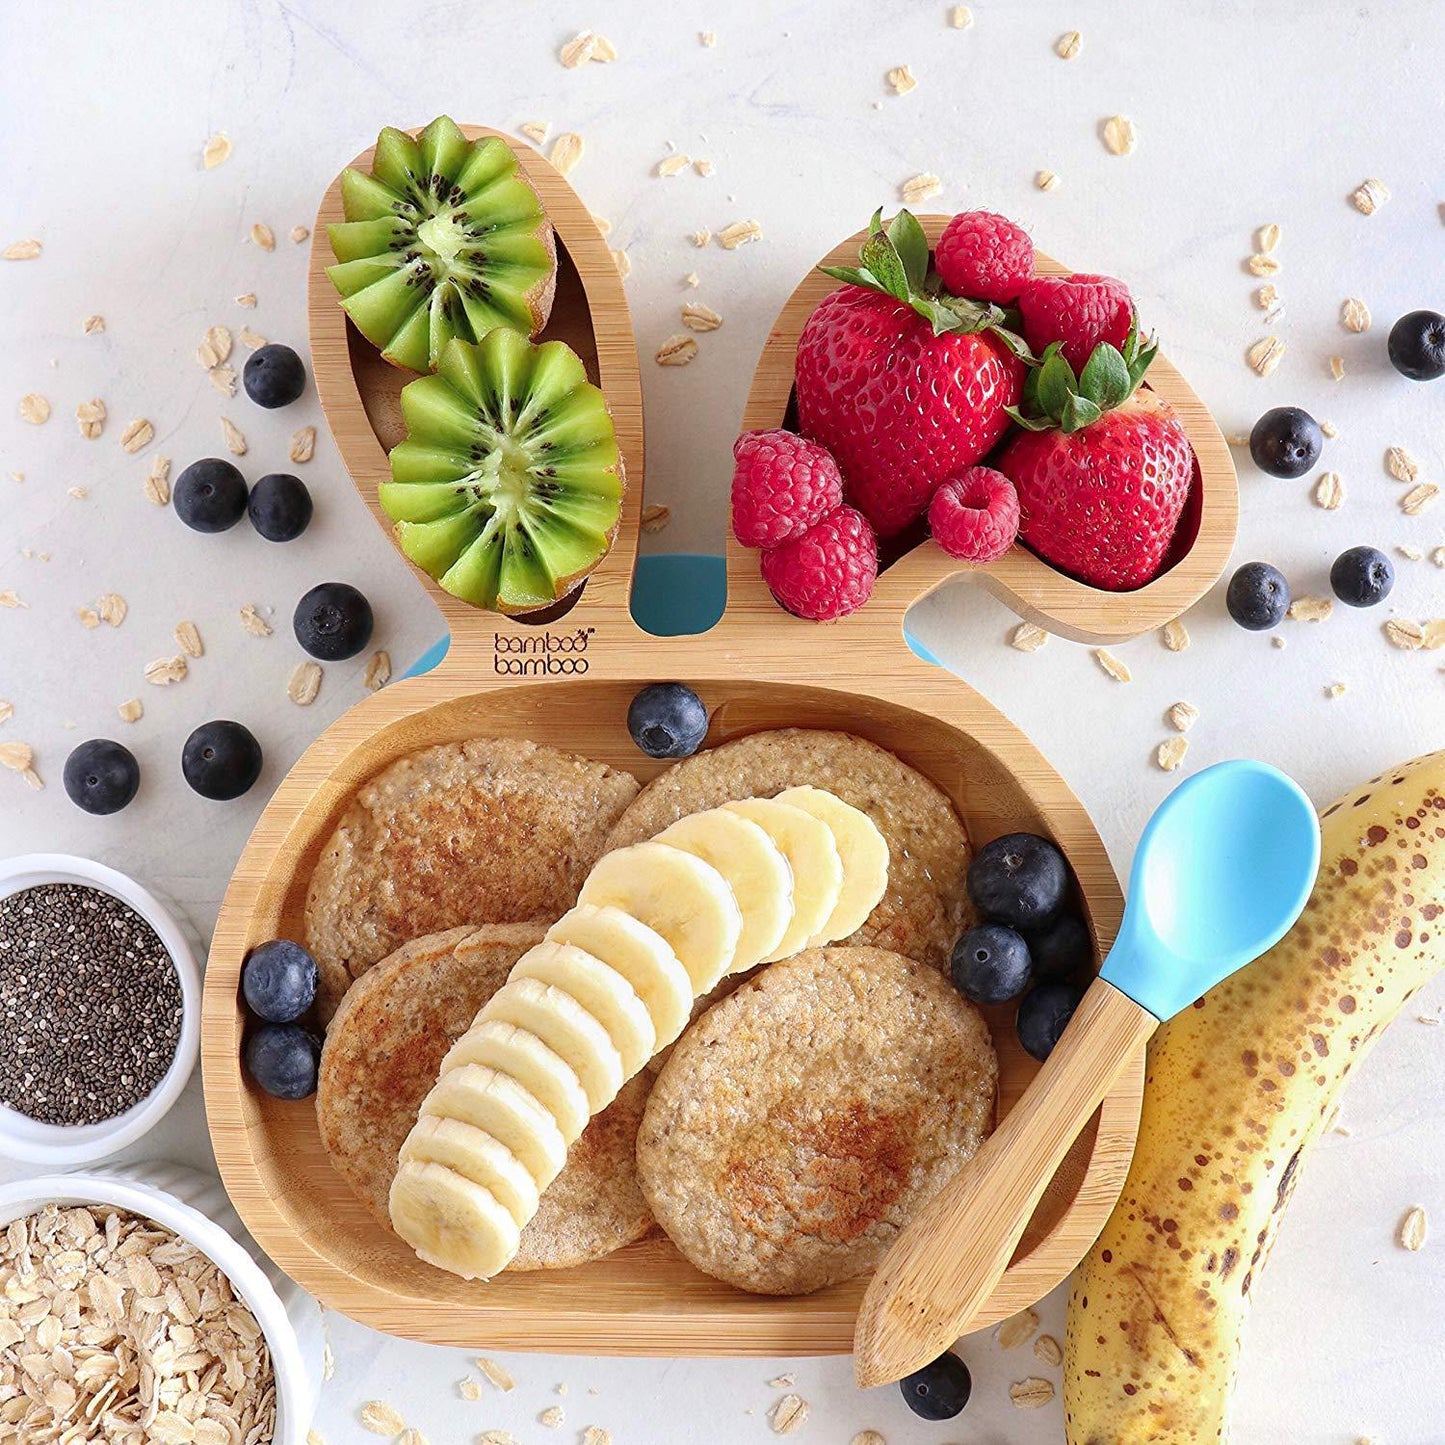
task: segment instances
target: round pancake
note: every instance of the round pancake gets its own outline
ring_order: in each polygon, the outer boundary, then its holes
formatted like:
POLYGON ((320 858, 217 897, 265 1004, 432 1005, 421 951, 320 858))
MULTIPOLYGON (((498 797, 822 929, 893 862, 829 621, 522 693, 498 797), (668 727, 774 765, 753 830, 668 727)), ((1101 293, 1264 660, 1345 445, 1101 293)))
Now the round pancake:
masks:
POLYGON ((655 1217, 685 1256, 700 1269, 747 1291, 771 1294, 803 1294, 869 1271, 925 1203, 972 1157, 992 1127, 998 1064, 981 1014, 930 966, 880 949, 850 947, 809 950, 766 969, 717 1005, 683 1035, 653 1086, 637 1141, 639 1178, 655 1217))
POLYGON ((604 845, 607 851, 649 839, 682 816, 739 799, 774 796, 789 787, 808 784, 824 789, 871 816, 889 845, 890 860, 887 892, 862 927, 844 943, 877 947, 922 960, 946 971, 953 944, 974 919, 965 884, 971 852, 965 827, 947 796, 929 779, 874 743, 843 732, 785 729, 747 735, 680 762, 642 789, 614 826, 604 845))
MULTIPOLYGON (((436 1082, 443 1056, 506 978, 517 960, 544 937, 544 923, 457 928, 408 943, 371 969, 350 989, 329 1025, 322 1054, 316 1104, 320 1134, 333 1166, 375 1217, 390 1229, 388 1197, 401 1149, 427 1093, 436 1082)), ((637 1181, 635 1139, 651 1076, 644 1074, 593 1120, 569 1151, 566 1166, 543 1195, 540 1210, 522 1231, 520 1252, 510 1268, 560 1268, 597 1258, 643 1235, 653 1223, 637 1181)))
POLYGON ((556 918, 574 903, 581 883, 602 852, 606 835, 638 790, 637 781, 626 772, 523 740, 480 738, 422 749, 398 760, 361 788, 326 845, 311 877, 305 911, 306 942, 320 969, 323 1015, 333 1010, 354 979, 407 941, 460 926, 556 918))

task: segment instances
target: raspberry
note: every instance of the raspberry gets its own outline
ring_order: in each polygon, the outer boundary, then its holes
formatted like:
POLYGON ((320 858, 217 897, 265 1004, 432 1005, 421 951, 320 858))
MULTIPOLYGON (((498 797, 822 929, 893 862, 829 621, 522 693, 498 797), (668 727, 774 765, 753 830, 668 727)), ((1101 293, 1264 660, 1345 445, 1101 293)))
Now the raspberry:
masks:
POLYGON ((1014 301, 1033 276, 1034 247, 1027 233, 1005 217, 985 211, 956 214, 946 227, 935 250, 935 264, 946 289, 955 296, 1006 304, 1014 301))
POLYGON ((1135 311, 1127 286, 1112 277, 1079 273, 1068 276, 1042 276, 1033 279, 1018 296, 1025 337, 1034 353, 1041 353, 1051 342, 1060 341, 1062 353, 1077 373, 1081 372, 1097 344, 1105 342, 1122 349, 1135 311))
POLYGON ((734 446, 735 468, 732 486, 732 523, 736 539, 745 547, 767 549, 798 538, 842 503, 843 488, 840 470, 826 447, 788 431, 777 429, 740 434, 734 446))
POLYGON ((816 621, 833 621, 848 615, 869 599, 876 578, 878 559, 875 535, 867 518, 850 506, 841 506, 795 539, 762 554, 761 575, 780 604, 795 615, 816 621))
POLYGON ((967 562, 989 563, 1003 556, 1017 539, 1020 523, 1020 503, 1014 483, 1000 472, 986 466, 974 466, 945 482, 931 500, 928 517, 933 536, 948 555, 967 562))

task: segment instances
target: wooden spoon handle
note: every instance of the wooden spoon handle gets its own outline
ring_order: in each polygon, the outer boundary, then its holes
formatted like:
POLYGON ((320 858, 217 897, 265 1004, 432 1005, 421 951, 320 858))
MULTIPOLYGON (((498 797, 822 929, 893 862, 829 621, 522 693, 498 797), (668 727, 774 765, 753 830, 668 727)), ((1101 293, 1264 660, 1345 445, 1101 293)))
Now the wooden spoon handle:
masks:
MULTIPOLYGON (((854 1332, 855 1375, 864 1388, 895 1381, 929 1363, 963 1333, 1007 1267, 1040 1197, 1079 1133, 1132 1057, 1159 1025, 1155 1017, 1103 979, 1093 981, 1059 1043, 1030 1086, 972 1160, 930 1202, 889 1250, 866 1292, 854 1332)), ((1092 1241, 1080 1240, 1081 1253, 1092 1241)))

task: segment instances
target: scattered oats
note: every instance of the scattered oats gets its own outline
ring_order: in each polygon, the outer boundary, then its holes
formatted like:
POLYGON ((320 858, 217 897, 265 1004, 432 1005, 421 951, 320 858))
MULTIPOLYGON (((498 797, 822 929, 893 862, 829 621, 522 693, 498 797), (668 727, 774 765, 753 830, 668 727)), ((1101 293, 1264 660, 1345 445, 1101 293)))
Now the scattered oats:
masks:
POLYGON ((1277 650, 1284 650, 1287 645, 1287 640, 1283 636, 1275 635, 1271 640, 1271 646, 1277 650))
POLYGON ((612 1445, 612 1438, 610 1432, 602 1427, 592 1425, 585 1428, 582 1438, 581 1445, 612 1445))
POLYGON ((155 433, 153 425, 148 419, 134 419, 124 428, 120 439, 122 447, 127 453, 134 454, 142 450, 154 440, 155 433))
POLYGON ((942 189, 941 178, 935 174, 926 172, 915 175, 902 183, 900 187, 900 197, 905 204, 915 206, 940 193, 942 189))
POLYGON ((183 654, 175 657, 155 660, 148 664, 144 671, 145 680, 152 685, 163 686, 178 682, 188 675, 188 665, 183 654))
POLYGON ((556 1393, 560 1396, 566 1396, 568 1392, 568 1387, 566 1382, 559 1382, 555 1387, 556 1393))
POLYGON ((1282 229, 1279 224, 1270 222, 1263 225, 1257 230, 1255 240, 1257 251, 1263 253, 1270 253, 1276 250, 1282 238, 1282 229))
POLYGON ((1326 620, 1333 614, 1333 602, 1330 598, 1308 595, 1294 599, 1287 611, 1287 617, 1293 620, 1312 622, 1326 620))
POLYGON ((206 141, 201 154, 204 169, 208 170, 213 169, 225 162, 232 155, 233 146, 225 132, 218 132, 206 141))
POLYGON ((67 489, 67 495, 75 499, 80 500, 86 499, 89 494, 88 488, 81 486, 72 486, 67 489))
POLYGON ((75 411, 80 434, 87 439, 97 439, 102 433, 107 414, 105 404, 97 398, 80 404, 75 411))
POLYGON ((88 607, 83 607, 77 610, 77 616, 82 626, 88 630, 92 630, 100 626, 100 615, 95 609, 88 607))
POLYGON ((1278 304, 1280 298, 1277 288, 1272 284, 1268 284, 1257 289, 1255 293, 1255 300, 1258 307, 1262 310, 1268 311, 1278 304))
POLYGON ((96 604, 100 619, 113 628, 119 627, 123 623, 128 611, 127 603, 120 595, 112 592, 102 595, 96 604))
POLYGON ((683 279, 683 283, 688 287, 695 288, 700 285, 700 275, 695 270, 687 274, 683 279))
POLYGON ((1051 170, 1039 170, 1035 176, 1035 185, 1040 191, 1051 192, 1056 189, 1059 184, 1059 176, 1051 170))
POLYGON ((309 238, 310 234, 309 228, 303 225, 298 224, 293 227, 289 234, 289 239, 294 244, 299 244, 305 241, 309 238))
POLYGON ((32 768, 27 768, 22 771, 22 777, 26 784, 34 791, 44 791, 45 784, 36 771, 32 768))
POLYGON ((287 685, 287 694, 291 701, 299 706, 309 706, 319 694, 323 676, 322 667, 314 660, 306 660, 297 664, 290 675, 287 685))
POLYGON ((702 158, 693 161, 693 168, 696 174, 703 178, 708 178, 714 173, 715 165, 710 159, 702 158))
POLYGON ((1355 333, 1362 333, 1369 330, 1371 323, 1371 315, 1365 302, 1357 297, 1349 297, 1342 303, 1340 315, 1341 323, 1346 330, 1355 333))
POLYGON ((1175 618, 1164 625, 1160 631, 1161 639, 1165 647, 1172 652, 1182 652, 1190 646, 1190 637, 1182 618, 1175 618))
POLYGON ((1430 554, 1430 560, 1438 567, 1445 568, 1445 547, 1436 547, 1430 554))
POLYGON ((1392 645, 1402 650, 1416 650, 1422 648, 1426 642, 1424 630, 1419 623, 1409 619, 1390 619, 1383 626, 1384 635, 1392 645))
POLYGON ((139 721, 143 715, 144 709, 142 701, 138 698, 132 698, 118 705, 117 712, 123 722, 132 723, 139 721))
POLYGON ((1423 646, 1429 650, 1438 650, 1445 646, 1445 619, 1439 618, 1426 620, 1422 625, 1423 639, 1423 646))
POLYGON ((1007 1350, 1012 1349, 1031 1340, 1039 1328, 1039 1317, 1036 1311, 1028 1308, 1002 1321, 997 1330, 996 1338, 1000 1348, 1007 1350))
POLYGON ((1322 433, 1327 438, 1333 439, 1338 437, 1340 433, 1337 425, 1328 419, 1323 419, 1318 422, 1322 433))
POLYGON ((508 1431, 501 1429, 490 1429, 483 1432, 478 1438, 478 1445, 516 1445, 515 1439, 508 1431))
POLYGON ((558 136, 553 143, 550 154, 551 165, 562 175, 570 174, 583 155, 583 140, 577 133, 567 132, 558 136))
POLYGON ((1181 734, 1163 741, 1157 748, 1155 757, 1157 765, 1162 771, 1171 772, 1176 770, 1182 765, 1189 746, 1188 739, 1181 734))
POLYGON ((613 228, 610 220, 603 216, 591 213, 593 221, 596 225, 599 232, 603 237, 609 236, 613 228))
POLYGON ((711 232, 705 228, 700 228, 689 234, 688 238, 692 245, 699 248, 706 247, 711 239, 711 232))
POLYGON ((1344 501, 1345 494, 1342 480, 1337 472, 1327 471, 1321 475, 1314 489, 1313 496, 1316 504, 1325 510, 1338 510, 1344 501))
POLYGON ((392 1437, 398 1436, 406 1428, 404 1419, 390 1404, 377 1400, 365 1402, 359 1413, 359 1421, 365 1429, 374 1434, 392 1437))
POLYGON ((250 309, 254 309, 257 303, 257 299, 254 293, 245 293, 234 297, 235 304, 243 308, 250 309))
POLYGON ((616 50, 606 38, 588 29, 579 33, 561 47, 558 58, 565 68, 574 69, 591 62, 606 63, 616 59, 616 50))
POLYGON ((82 324, 83 333, 87 335, 105 333, 105 320, 100 314, 93 314, 86 317, 82 324))
POLYGON ((1129 683, 1132 679, 1132 675, 1126 664, 1104 648, 1096 648, 1093 654, 1095 659, 1101 668, 1113 679, 1122 683, 1129 683))
POLYGON ((176 625, 173 635, 177 643, 188 657, 199 658, 204 655, 204 646, 197 628, 193 621, 183 620, 176 625))
POLYGON ((399 1438, 398 1445, 430 1445, 426 1437, 421 1430, 415 1427, 409 1427, 404 1430, 399 1438))
POLYGON ((1389 201, 1391 192, 1382 180, 1371 178, 1365 181, 1352 192, 1350 199, 1357 210, 1365 215, 1372 215, 1389 201))
POLYGON ((245 455, 248 449, 245 437, 234 425, 229 419, 223 416, 220 420, 227 450, 237 456, 245 455))
POLYGON ((538 1417, 539 1423, 548 1428, 558 1428, 564 1423, 564 1411, 560 1405, 553 1405, 543 1410, 538 1417))
POLYGON ((7 721, 14 715, 14 706, 10 701, 0 700, 0 724, 7 721))
POLYGON ((257 222, 252 224, 249 232, 251 241, 263 250, 268 252, 275 251, 275 239, 271 228, 263 223, 257 222))
POLYGON ((227 327, 218 325, 208 328, 196 353, 197 360, 203 368, 210 370, 228 360, 233 348, 232 332, 227 327))
POLYGON ((1272 256, 1264 254, 1255 254, 1250 256, 1246 264, 1249 271, 1254 275, 1260 277, 1275 276, 1281 272, 1282 266, 1278 259, 1272 256))
POLYGON ((1062 59, 1071 60, 1079 54, 1082 47, 1082 37, 1079 31, 1071 30, 1060 36, 1055 45, 1056 54, 1062 59))
POLYGON ((1421 483, 1415 487, 1401 499, 1400 506, 1403 513, 1412 516, 1416 515, 1431 505, 1439 494, 1440 488, 1434 483, 1421 483))
POLYGON ((631 274, 631 264, 629 255, 625 249, 620 248, 611 250, 610 254, 620 278, 624 280, 631 274))
POLYGON ((289 456, 292 463, 303 464, 310 461, 314 454, 316 431, 315 426, 306 426, 299 429, 293 433, 290 442, 289 456))
POLYGON ((44 424, 51 416, 51 405, 45 397, 35 393, 24 395, 19 404, 19 414, 22 420, 34 425, 44 424))
POLYGON ((254 604, 247 603, 240 610, 240 620, 243 630, 252 636, 260 638, 271 637, 273 629, 270 624, 262 617, 254 604))
POLYGON ((724 228, 718 235, 719 244, 725 249, 732 250, 744 245, 761 239, 763 234, 760 223, 755 220, 744 220, 735 222, 724 228))
POLYGON ((699 39, 700 44, 705 48, 714 48, 718 40, 714 31, 709 31, 700 32, 699 39))
POLYGON ((887 73, 887 82, 897 96, 903 96, 915 89, 917 82, 908 65, 902 65, 890 69, 887 73))
POLYGON ((885 1438, 880 1432, 870 1429, 866 1429, 859 1432, 852 1438, 850 1445, 887 1445, 885 1438))
POLYGON ((521 123, 518 127, 519 132, 539 146, 544 142, 548 129, 549 123, 544 121, 530 121, 521 123))
POLYGON ((7 589, 0 592, 0 608, 17 609, 28 608, 28 604, 22 601, 14 589, 7 589))
POLYGON ((673 177, 690 165, 690 157, 682 153, 677 153, 666 157, 657 163, 654 174, 659 177, 673 177))
POLYGON ((468 1376, 457 1382, 458 1393, 463 1399, 469 1402, 475 1402, 481 1400, 483 1396, 483 1391, 480 1382, 468 1376))
POLYGON ((1418 463, 1406 449, 1398 446, 1390 446, 1385 453, 1385 467, 1390 476, 1402 483, 1413 484, 1418 477, 1419 467, 1418 463))
POLYGON ((1057 1367, 1062 1364, 1063 1352, 1057 1340, 1052 1335, 1042 1335, 1034 1342, 1034 1354, 1047 1365, 1057 1367))
POLYGON ((515 1386, 515 1379, 504 1367, 487 1357, 478 1357, 475 1361, 476 1367, 489 1382, 504 1392, 510 1392, 515 1386))
POLYGON ((326 1445, 325 1439, 317 1429, 311 1427, 308 1431, 306 1439, 306 1445, 326 1445))
POLYGON ((973 16, 970 7, 963 5, 958 5, 951 8, 949 15, 949 24, 952 29, 967 29, 973 24, 973 16))
POLYGON ((377 691, 388 683, 391 677, 391 662, 388 651, 378 649, 368 661, 364 674, 364 683, 368 690, 377 691))
POLYGON ((670 508, 662 504, 652 504, 643 507, 640 522, 642 533, 653 534, 661 532, 669 525, 671 518, 670 508))
POLYGON ((770 1388, 783 1390, 791 1388, 796 1382, 796 1374, 789 1372, 770 1379, 767 1383, 770 1388))
POLYGON ((1417 1016, 1416 1021, 1423 1025, 1432 1027, 1441 1025, 1442 1019, 1440 1015, 1432 1015, 1422 1014, 1417 1016))
POLYGON ((0 765, 9 770, 23 772, 31 767, 33 760, 33 752, 30 746, 23 742, 15 741, 11 742, 0 742, 0 765))
POLYGON ((238 340, 251 351, 256 351, 267 344, 266 338, 260 336, 243 326, 238 336, 238 340))
POLYGON ((1129 117, 1117 114, 1108 118, 1103 125, 1103 139, 1106 147, 1113 155, 1129 155, 1137 148, 1137 131, 1134 123, 1129 117))
POLYGON ((714 310, 705 304, 696 302, 685 302, 681 309, 681 322, 694 332, 712 332, 722 325, 723 318, 714 310))
POLYGON ((1054 1398, 1055 1390, 1051 1382, 1035 1376, 1009 1385, 1009 1396, 1017 1408, 1035 1408, 1047 1404, 1054 1398))
POLYGON ((1423 560, 1424 554, 1422 549, 1412 544, 1397 544, 1396 548, 1397 554, 1406 560, 1414 562, 1423 560))
POLYGON ((36 259, 41 256, 43 248, 41 241, 32 238, 22 240, 9 244, 0 254, 3 259, 9 261, 20 261, 36 259))
POLYGON ((789 1394, 782 1397, 770 1410, 768 1416, 773 1432, 780 1435, 790 1433, 798 1429, 805 1423, 809 1413, 809 1406, 803 1399, 795 1394, 789 1394))
POLYGON ((151 466, 145 481, 145 495, 155 506, 167 506, 170 496, 170 458, 158 454, 152 458, 151 466))
POLYGON ((1167 711, 1166 718, 1170 725, 1179 733, 1187 733, 1199 717, 1199 709, 1190 703, 1181 701, 1174 704, 1167 711))
POLYGON ((1343 358, 1337 355, 1332 355, 1329 359, 1329 367, 1332 378, 1336 381, 1343 380, 1345 373, 1345 364, 1343 358))
POLYGON ((665 366, 683 366, 688 364, 696 357, 698 346, 694 337, 680 333, 667 338, 658 349, 655 356, 656 363, 665 366))
POLYGON ((1272 374, 1282 360, 1287 344, 1277 337, 1267 337, 1257 341, 1247 350, 1247 362, 1254 371, 1262 377, 1272 374))
POLYGON ((1399 1241, 1403 1248, 1412 1252, 1417 1252, 1423 1248, 1427 1240, 1428 1226, 1425 1210, 1420 1206, 1412 1206, 1403 1217, 1399 1230, 1399 1241))
POLYGON ((1334 699, 1343 695, 1347 689, 1347 685, 1343 682, 1336 682, 1326 686, 1324 690, 1326 698, 1334 699))

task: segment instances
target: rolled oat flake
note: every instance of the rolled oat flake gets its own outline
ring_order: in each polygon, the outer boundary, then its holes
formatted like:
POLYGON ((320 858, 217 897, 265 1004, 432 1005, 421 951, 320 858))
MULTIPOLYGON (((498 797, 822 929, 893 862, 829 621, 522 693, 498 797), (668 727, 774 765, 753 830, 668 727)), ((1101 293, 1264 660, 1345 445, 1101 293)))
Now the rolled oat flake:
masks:
POLYGON ((39 1121, 59 1125, 91 1125, 122 1114, 150 1094, 163 1078, 176 1054, 184 1003, 178 975, 165 947, 151 926, 126 903, 99 889, 73 884, 44 884, 0 898, 0 1103, 39 1121))

